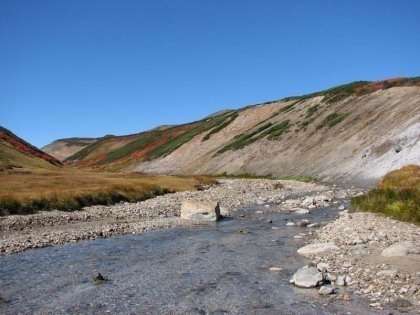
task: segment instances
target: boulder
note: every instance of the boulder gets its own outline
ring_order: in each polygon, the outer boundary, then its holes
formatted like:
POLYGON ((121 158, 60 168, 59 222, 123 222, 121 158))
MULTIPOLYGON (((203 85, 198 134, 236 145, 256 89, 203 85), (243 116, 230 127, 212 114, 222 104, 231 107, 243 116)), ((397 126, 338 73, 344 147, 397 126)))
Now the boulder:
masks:
POLYGON ((298 253, 305 256, 309 256, 313 254, 317 254, 330 250, 338 250, 338 247, 333 243, 316 243, 314 244, 310 244, 303 247, 297 250, 298 253))
POLYGON ((319 286, 323 283, 324 279, 322 273, 318 271, 319 270, 315 267, 310 267, 306 266, 299 269, 295 273, 290 281, 290 282, 294 284, 298 287, 305 288, 313 288, 319 286))
POLYGON ((409 242, 405 242, 401 243, 397 243, 390 246, 382 251, 381 255, 385 257, 393 257, 406 256, 412 254, 420 254, 420 248, 409 242))
POLYGON ((194 221, 204 221, 208 222, 220 220, 220 207, 219 203, 215 202, 204 202, 192 201, 186 200, 188 201, 183 201, 181 208, 181 218, 194 221))

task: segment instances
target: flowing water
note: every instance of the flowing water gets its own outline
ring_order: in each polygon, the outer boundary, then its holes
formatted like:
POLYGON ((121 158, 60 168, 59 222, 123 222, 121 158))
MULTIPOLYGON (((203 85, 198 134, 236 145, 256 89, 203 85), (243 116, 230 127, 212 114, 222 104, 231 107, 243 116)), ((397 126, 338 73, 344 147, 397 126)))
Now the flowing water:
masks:
POLYGON ((294 235, 311 229, 286 226, 287 220, 309 219, 312 223, 332 220, 337 214, 336 210, 329 208, 316 210, 307 215, 283 214, 271 212, 256 216, 253 206, 239 210, 233 218, 224 219, 217 223, 174 228, 135 235, 128 235, 93 241, 88 241, 29 251, 0 258, 0 296, 6 301, 0 304, 0 314, 389 314, 371 310, 365 302, 357 299, 350 302, 334 301, 327 297, 319 296, 316 289, 299 289, 289 284, 289 280, 295 271, 309 261, 295 252, 305 242, 293 239, 294 235), (99 272, 110 280, 105 283, 96 285, 91 279, 99 272), (268 272, 271 266, 284 268, 283 272, 268 272))

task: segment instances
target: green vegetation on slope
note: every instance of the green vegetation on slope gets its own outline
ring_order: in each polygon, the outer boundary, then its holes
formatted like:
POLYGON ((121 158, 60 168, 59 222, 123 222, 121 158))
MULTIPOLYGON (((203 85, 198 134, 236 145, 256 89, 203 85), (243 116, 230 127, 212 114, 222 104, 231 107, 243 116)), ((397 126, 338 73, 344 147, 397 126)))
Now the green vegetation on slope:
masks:
POLYGON ((316 105, 309 107, 306 113, 305 117, 308 118, 309 118, 319 109, 320 105, 321 104, 316 104, 316 105))
POLYGON ((98 141, 91 144, 90 144, 81 150, 70 156, 66 158, 63 162, 74 161, 82 159, 85 157, 96 148, 101 146, 101 140, 104 138, 98 140, 98 141))
POLYGON ((145 133, 142 137, 131 142, 120 148, 110 152, 102 159, 92 164, 93 165, 102 165, 116 161, 116 160, 124 158, 130 155, 144 147, 155 139, 160 136, 161 132, 159 131, 153 131, 155 132, 145 133))
POLYGON ((216 127, 221 124, 226 120, 226 114, 223 114, 216 116, 196 122, 197 126, 173 138, 159 146, 148 152, 148 156, 150 160, 165 156, 169 154, 180 147, 185 143, 189 141, 198 135, 211 129, 216 127))
POLYGON ((202 141, 206 141, 209 140, 212 134, 215 134, 219 132, 223 129, 225 128, 233 122, 238 116, 238 112, 235 111, 227 117, 225 121, 223 122, 218 126, 214 128, 207 134, 203 137, 202 141))
POLYGON ((289 126, 289 119, 281 122, 274 125, 271 123, 266 123, 255 130, 244 134, 237 137, 229 144, 219 150, 216 154, 220 154, 230 150, 236 150, 244 148, 244 147, 253 143, 265 137, 266 137, 270 140, 274 140, 278 138, 284 131, 286 131, 289 126))
POLYGON ((328 115, 320 124, 316 126, 316 129, 320 129, 326 126, 332 127, 341 122, 347 115, 348 114, 343 114, 335 112, 333 113, 328 115))
POLYGON ((352 198, 351 203, 351 209, 357 211, 373 212, 382 214, 398 220, 420 224, 420 166, 416 165, 408 165, 398 170, 390 172, 381 179, 377 185, 366 194, 352 198))
POLYGON ((332 103, 338 101, 347 97, 355 93, 357 89, 366 85, 372 82, 368 81, 356 81, 351 83, 342 85, 325 90, 313 93, 300 96, 294 96, 283 99, 283 101, 287 101, 291 100, 298 99, 302 100, 318 96, 324 96, 323 101, 328 103, 332 103))

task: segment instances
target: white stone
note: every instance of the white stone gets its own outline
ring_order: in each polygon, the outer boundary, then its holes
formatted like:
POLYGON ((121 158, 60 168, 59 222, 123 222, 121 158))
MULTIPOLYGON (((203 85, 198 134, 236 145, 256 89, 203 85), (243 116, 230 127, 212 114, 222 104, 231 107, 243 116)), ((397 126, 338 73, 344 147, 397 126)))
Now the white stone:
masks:
POLYGON ((217 221, 220 217, 220 208, 219 203, 215 202, 202 202, 186 200, 187 201, 183 201, 181 208, 181 218, 194 221, 217 221))

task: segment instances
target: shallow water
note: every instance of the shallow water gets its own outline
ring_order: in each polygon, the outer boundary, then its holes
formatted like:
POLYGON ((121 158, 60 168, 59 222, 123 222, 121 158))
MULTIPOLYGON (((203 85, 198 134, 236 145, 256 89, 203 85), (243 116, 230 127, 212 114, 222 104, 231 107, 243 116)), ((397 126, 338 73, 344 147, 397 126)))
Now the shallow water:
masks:
POLYGON ((292 239, 297 233, 310 231, 308 228, 286 227, 286 221, 307 218, 312 222, 331 221, 338 213, 332 209, 315 210, 310 215, 283 214, 271 212, 256 216, 254 208, 250 207, 237 212, 235 218, 223 220, 217 223, 188 227, 180 227, 134 235, 128 235, 29 251, 0 258, 0 296, 7 301, 0 305, 0 314, 201 314, 389 314, 371 310, 365 302, 357 299, 350 302, 332 301, 327 297, 320 297, 315 289, 298 289, 288 283, 295 270, 309 262, 295 252, 305 242, 292 239), (99 272, 111 281, 97 285, 90 280, 99 272), (267 271, 271 265, 283 268, 283 272, 274 273, 267 271), (246 229, 249 233, 239 234, 238 229, 246 229))

